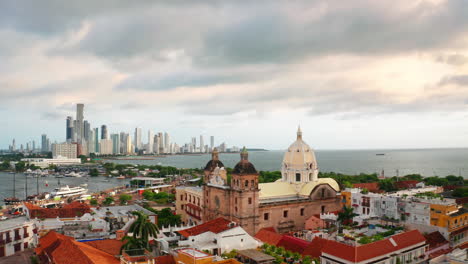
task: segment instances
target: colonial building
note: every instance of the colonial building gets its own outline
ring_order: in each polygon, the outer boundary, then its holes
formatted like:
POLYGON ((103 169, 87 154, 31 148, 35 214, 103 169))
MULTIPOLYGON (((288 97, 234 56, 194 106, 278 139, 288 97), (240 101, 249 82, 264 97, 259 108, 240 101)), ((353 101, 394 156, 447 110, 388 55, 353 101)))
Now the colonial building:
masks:
POLYGON ((313 150, 302 140, 302 133, 300 128, 297 133, 297 139, 286 151, 282 165, 282 178, 275 182, 267 183, 259 183, 259 175, 254 166, 248 159, 248 154, 245 147, 240 155, 241 159, 234 168, 231 177, 228 176, 223 164, 219 159, 217 150, 213 150, 212 159, 206 164, 203 191, 203 222, 223 217, 237 223, 252 235, 264 227, 273 227, 280 232, 303 229, 305 221, 313 215, 331 211, 336 211, 341 208, 339 196, 336 195, 340 190, 338 183, 330 178, 318 178, 318 167, 313 150))

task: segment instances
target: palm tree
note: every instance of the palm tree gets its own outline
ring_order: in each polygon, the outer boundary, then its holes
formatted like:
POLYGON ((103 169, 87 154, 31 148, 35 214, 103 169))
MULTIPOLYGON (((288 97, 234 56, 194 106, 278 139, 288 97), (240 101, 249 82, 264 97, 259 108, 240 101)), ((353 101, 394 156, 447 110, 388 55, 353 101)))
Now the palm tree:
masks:
POLYGON ((126 236, 121 240, 125 242, 124 243, 121 248, 120 250, 121 254, 124 250, 130 254, 128 255, 140 255, 144 253, 144 249, 146 246, 146 242, 142 239, 129 236, 126 236))
POLYGON ((342 227, 343 225, 348 223, 356 216, 358 216, 359 215, 353 212, 354 208, 350 207, 344 206, 342 211, 338 213, 337 221, 340 223, 339 233, 342 233, 342 227))
POLYGON ((133 233, 133 238, 138 238, 142 240, 145 244, 145 248, 149 249, 149 242, 148 240, 150 236, 155 237, 156 237, 159 232, 157 225, 156 225, 150 221, 147 215, 141 212, 137 211, 131 213, 136 216, 137 216, 137 219, 131 225, 128 232, 133 233))

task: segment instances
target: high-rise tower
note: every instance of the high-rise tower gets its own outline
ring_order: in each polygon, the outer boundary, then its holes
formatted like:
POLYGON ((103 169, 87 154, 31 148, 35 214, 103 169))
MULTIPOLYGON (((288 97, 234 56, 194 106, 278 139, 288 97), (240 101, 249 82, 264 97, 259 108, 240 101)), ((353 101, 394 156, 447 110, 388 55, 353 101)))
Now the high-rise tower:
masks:
POLYGON ((141 143, 142 129, 138 127, 136 129, 135 127, 134 140, 134 144, 137 149, 141 149, 142 145, 141 143))
POLYGON ((71 143, 73 139, 73 133, 74 121, 72 116, 68 116, 66 120, 66 141, 71 143))
POLYGON ((84 135, 84 124, 83 126, 84 118, 84 104, 77 104, 76 119, 76 127, 77 139, 78 143, 81 143, 83 139, 84 135))
POLYGON ((102 125, 101 128, 101 139, 108 139, 108 132, 107 127, 106 125, 102 125))

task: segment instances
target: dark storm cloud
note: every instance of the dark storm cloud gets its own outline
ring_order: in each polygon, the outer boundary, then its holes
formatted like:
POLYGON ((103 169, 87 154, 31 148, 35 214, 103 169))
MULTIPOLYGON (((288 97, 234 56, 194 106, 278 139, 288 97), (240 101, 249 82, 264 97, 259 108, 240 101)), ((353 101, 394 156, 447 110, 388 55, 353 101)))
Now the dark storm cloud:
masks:
POLYGON ((330 8, 321 18, 299 23, 279 13, 273 14, 262 14, 248 18, 238 23, 208 34, 204 40, 204 51, 197 56, 197 62, 203 65, 222 65, 288 62, 298 60, 308 56, 345 53, 358 54, 380 54, 399 53, 424 50, 440 47, 452 47, 454 41, 463 34, 468 32, 468 17, 465 12, 468 8, 468 1, 460 0, 447 1, 443 6, 435 6, 427 4, 421 4, 411 10, 402 12, 392 12, 392 8, 378 9, 366 2, 345 8, 330 8))

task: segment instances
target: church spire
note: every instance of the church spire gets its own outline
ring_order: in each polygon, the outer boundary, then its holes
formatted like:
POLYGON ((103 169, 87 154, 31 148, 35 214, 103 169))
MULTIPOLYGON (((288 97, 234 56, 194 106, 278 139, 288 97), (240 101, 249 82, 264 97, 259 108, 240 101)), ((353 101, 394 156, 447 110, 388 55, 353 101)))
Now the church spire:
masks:
POLYGON ((302 140, 302 132, 299 124, 297 132, 297 140, 302 140))
POLYGON ((240 155, 241 157, 241 161, 246 160, 244 161, 248 161, 248 153, 245 146, 244 146, 242 150, 240 155))
POLYGON ((216 147, 215 147, 212 152, 212 160, 216 161, 219 160, 219 153, 216 147))

